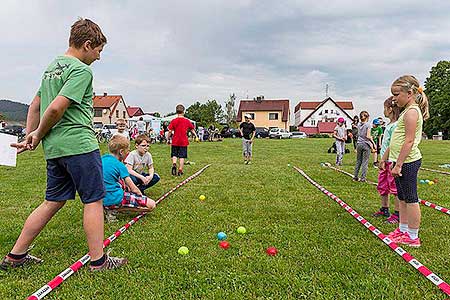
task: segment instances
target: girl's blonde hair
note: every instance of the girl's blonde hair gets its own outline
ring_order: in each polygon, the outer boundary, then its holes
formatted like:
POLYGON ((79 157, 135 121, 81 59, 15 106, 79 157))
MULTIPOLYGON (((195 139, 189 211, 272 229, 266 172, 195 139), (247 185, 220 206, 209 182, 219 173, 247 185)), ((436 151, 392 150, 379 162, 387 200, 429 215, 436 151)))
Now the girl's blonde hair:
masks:
POLYGON ((384 107, 393 109, 392 110, 391 113, 393 122, 397 121, 399 117, 400 113, 400 109, 397 105, 393 98, 393 96, 391 96, 384 101, 384 107))
POLYGON ((415 101, 419 106, 421 110, 424 121, 429 118, 429 108, 428 99, 426 95, 421 87, 419 82, 414 76, 410 75, 404 75, 395 80, 392 84, 392 86, 399 86, 403 92, 407 92, 411 91, 415 96, 415 101))

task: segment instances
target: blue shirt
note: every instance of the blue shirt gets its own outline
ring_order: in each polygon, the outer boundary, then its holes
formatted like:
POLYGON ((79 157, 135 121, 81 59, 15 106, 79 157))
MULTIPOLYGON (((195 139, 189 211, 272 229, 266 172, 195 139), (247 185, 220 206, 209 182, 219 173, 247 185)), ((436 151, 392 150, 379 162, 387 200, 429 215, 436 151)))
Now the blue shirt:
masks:
POLYGON ((106 192, 103 202, 104 206, 118 205, 122 202, 124 191, 120 185, 119 180, 130 176, 126 166, 115 157, 110 154, 106 154, 102 156, 103 174, 106 192))

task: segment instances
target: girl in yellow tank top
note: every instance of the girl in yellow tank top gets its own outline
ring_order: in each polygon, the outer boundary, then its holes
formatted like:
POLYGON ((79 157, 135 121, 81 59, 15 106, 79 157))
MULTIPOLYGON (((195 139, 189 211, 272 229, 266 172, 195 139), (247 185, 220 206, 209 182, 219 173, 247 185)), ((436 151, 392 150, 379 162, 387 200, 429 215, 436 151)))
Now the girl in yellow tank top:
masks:
POLYGON ((423 121, 429 118, 428 105, 428 99, 420 86, 419 82, 414 76, 408 75, 404 75, 395 80, 391 87, 391 92, 396 103, 403 111, 399 116, 397 128, 394 130, 390 144, 382 159, 382 166, 387 159, 396 162, 391 172, 394 177, 400 202, 399 209, 400 217, 399 228, 389 234, 388 237, 395 242, 404 244, 414 247, 420 247, 421 242, 418 236, 421 218, 421 214, 417 192, 417 176, 421 163, 422 156, 418 147, 421 139, 423 121))

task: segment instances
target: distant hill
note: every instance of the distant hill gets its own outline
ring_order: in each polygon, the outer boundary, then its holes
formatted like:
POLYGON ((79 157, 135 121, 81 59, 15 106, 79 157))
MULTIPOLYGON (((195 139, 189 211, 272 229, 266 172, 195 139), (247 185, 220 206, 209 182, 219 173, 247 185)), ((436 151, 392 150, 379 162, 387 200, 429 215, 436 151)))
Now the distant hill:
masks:
POLYGON ((29 105, 9 100, 0 100, 0 119, 4 119, 8 121, 12 121, 24 123, 26 122, 26 119, 29 105))

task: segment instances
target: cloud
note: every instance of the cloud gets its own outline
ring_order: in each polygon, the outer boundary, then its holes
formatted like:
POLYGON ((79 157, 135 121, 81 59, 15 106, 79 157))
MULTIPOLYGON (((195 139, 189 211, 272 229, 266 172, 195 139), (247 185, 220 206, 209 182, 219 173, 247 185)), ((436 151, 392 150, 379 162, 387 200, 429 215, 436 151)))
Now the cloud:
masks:
POLYGON ((265 0, 228 1, 218 0, 172 1, 91 1, 83 0, 74 2, 48 1, 30 1, 25 5, 19 1, 7 0, 2 2, 0 33, 5 46, 0 49, 1 64, 5 71, 0 74, 0 97, 28 103, 37 89, 43 70, 52 59, 66 50, 70 26, 78 16, 90 18, 99 23, 108 39, 101 61, 93 64, 95 92, 100 93, 123 94, 127 104, 141 106, 146 111, 171 112, 179 101, 189 106, 192 102, 216 99, 223 103, 231 93, 236 93, 239 99, 263 94, 267 98, 290 98, 292 109, 301 99, 322 100, 325 96, 325 85, 329 85, 329 95, 338 99, 354 100, 357 110, 367 109, 373 115, 381 115, 381 103, 389 94, 389 85, 398 76, 408 73, 415 74, 423 83, 433 65, 448 57, 450 22, 447 15, 450 3, 442 1, 417 2, 405 1, 333 1, 326 4, 318 1, 287 1, 277 2, 265 0))

